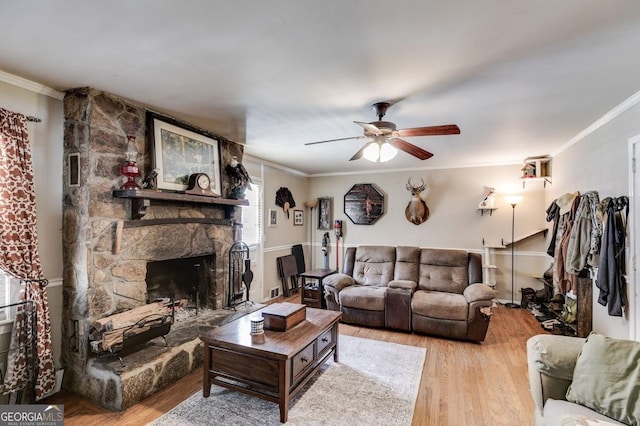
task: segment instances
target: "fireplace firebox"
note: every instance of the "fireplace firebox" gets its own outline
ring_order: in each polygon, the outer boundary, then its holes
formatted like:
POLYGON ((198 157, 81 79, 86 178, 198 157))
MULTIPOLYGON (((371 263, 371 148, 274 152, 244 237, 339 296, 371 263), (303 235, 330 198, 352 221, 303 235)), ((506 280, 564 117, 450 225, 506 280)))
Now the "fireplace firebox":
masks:
POLYGON ((186 300, 188 308, 195 308, 197 314, 200 309, 215 309, 215 253, 205 255, 148 262, 146 278, 147 290, 147 303, 155 300, 168 298, 175 301, 186 300))

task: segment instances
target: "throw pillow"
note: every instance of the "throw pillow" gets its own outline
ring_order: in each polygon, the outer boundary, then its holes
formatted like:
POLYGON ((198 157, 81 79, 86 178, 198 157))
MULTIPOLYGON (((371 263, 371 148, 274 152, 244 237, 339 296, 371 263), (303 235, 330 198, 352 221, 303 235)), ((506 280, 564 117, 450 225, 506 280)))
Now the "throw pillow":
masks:
POLYGON ((567 392, 567 400, 590 408, 606 416, 627 424, 640 424, 640 342, 610 338, 592 332, 585 343, 577 360, 574 371, 573 380, 567 392))

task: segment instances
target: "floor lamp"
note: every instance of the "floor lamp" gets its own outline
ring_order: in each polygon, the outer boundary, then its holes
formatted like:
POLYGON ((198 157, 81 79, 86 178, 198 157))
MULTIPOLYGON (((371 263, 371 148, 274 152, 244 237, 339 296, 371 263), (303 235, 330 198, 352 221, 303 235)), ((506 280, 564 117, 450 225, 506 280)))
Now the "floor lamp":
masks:
POLYGON ((310 264, 310 270, 313 270, 314 260, 313 234, 314 233, 313 222, 313 209, 318 205, 318 199, 313 199, 304 203, 305 207, 309 208, 310 210, 310 261, 309 266, 310 264))
POLYGON ((505 197, 507 202, 512 206, 512 225, 511 234, 512 234, 511 243, 511 302, 504 305, 508 308, 519 308, 522 307, 514 302, 515 278, 515 272, 514 261, 515 257, 514 253, 515 243, 515 208, 517 204, 521 201, 523 197, 519 195, 514 195, 505 197))

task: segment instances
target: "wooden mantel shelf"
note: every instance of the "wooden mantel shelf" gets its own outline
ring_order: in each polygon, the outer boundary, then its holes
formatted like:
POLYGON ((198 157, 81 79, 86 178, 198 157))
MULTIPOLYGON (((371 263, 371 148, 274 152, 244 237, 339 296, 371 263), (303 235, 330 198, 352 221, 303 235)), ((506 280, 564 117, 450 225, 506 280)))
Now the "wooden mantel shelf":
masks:
POLYGON ((178 192, 165 192, 153 190, 141 190, 137 189, 129 190, 124 190, 113 190, 112 196, 119 198, 131 199, 132 203, 131 210, 131 219, 139 219, 144 216, 151 200, 157 201, 187 203, 206 205, 217 205, 225 208, 225 218, 230 218, 233 211, 233 207, 240 206, 249 206, 248 200, 244 199, 239 200, 205 196, 186 194, 178 192))

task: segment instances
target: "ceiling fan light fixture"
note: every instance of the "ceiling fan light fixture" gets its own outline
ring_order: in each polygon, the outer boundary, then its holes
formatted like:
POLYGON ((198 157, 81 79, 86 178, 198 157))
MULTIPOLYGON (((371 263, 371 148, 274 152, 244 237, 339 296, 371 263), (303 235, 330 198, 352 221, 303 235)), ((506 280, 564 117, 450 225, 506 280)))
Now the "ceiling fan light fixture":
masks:
POLYGON ((380 145, 376 143, 371 143, 366 147, 363 152, 363 157, 369 161, 374 162, 378 162, 380 155, 380 145))
POLYGON ((385 142, 385 143, 380 146, 380 162, 386 162, 392 159, 396 156, 398 152, 397 149, 390 144, 385 142))
POLYGON ((364 149, 363 153, 363 157, 369 161, 374 162, 386 162, 394 158, 397 154, 397 149, 388 143, 384 142, 383 143, 373 142, 375 143, 370 143, 368 147, 364 149))
POLYGON ((354 139, 370 138, 372 139, 359 149, 348 161, 354 161, 363 157, 372 162, 388 162, 397 155, 398 151, 402 151, 420 160, 425 160, 431 158, 433 154, 403 139, 409 137, 448 135, 460 134, 460 128, 454 124, 397 129, 395 123, 382 120, 387 110, 392 104, 388 102, 379 102, 372 105, 379 121, 368 122, 353 121, 364 129, 364 135, 304 143, 310 145, 354 139))

